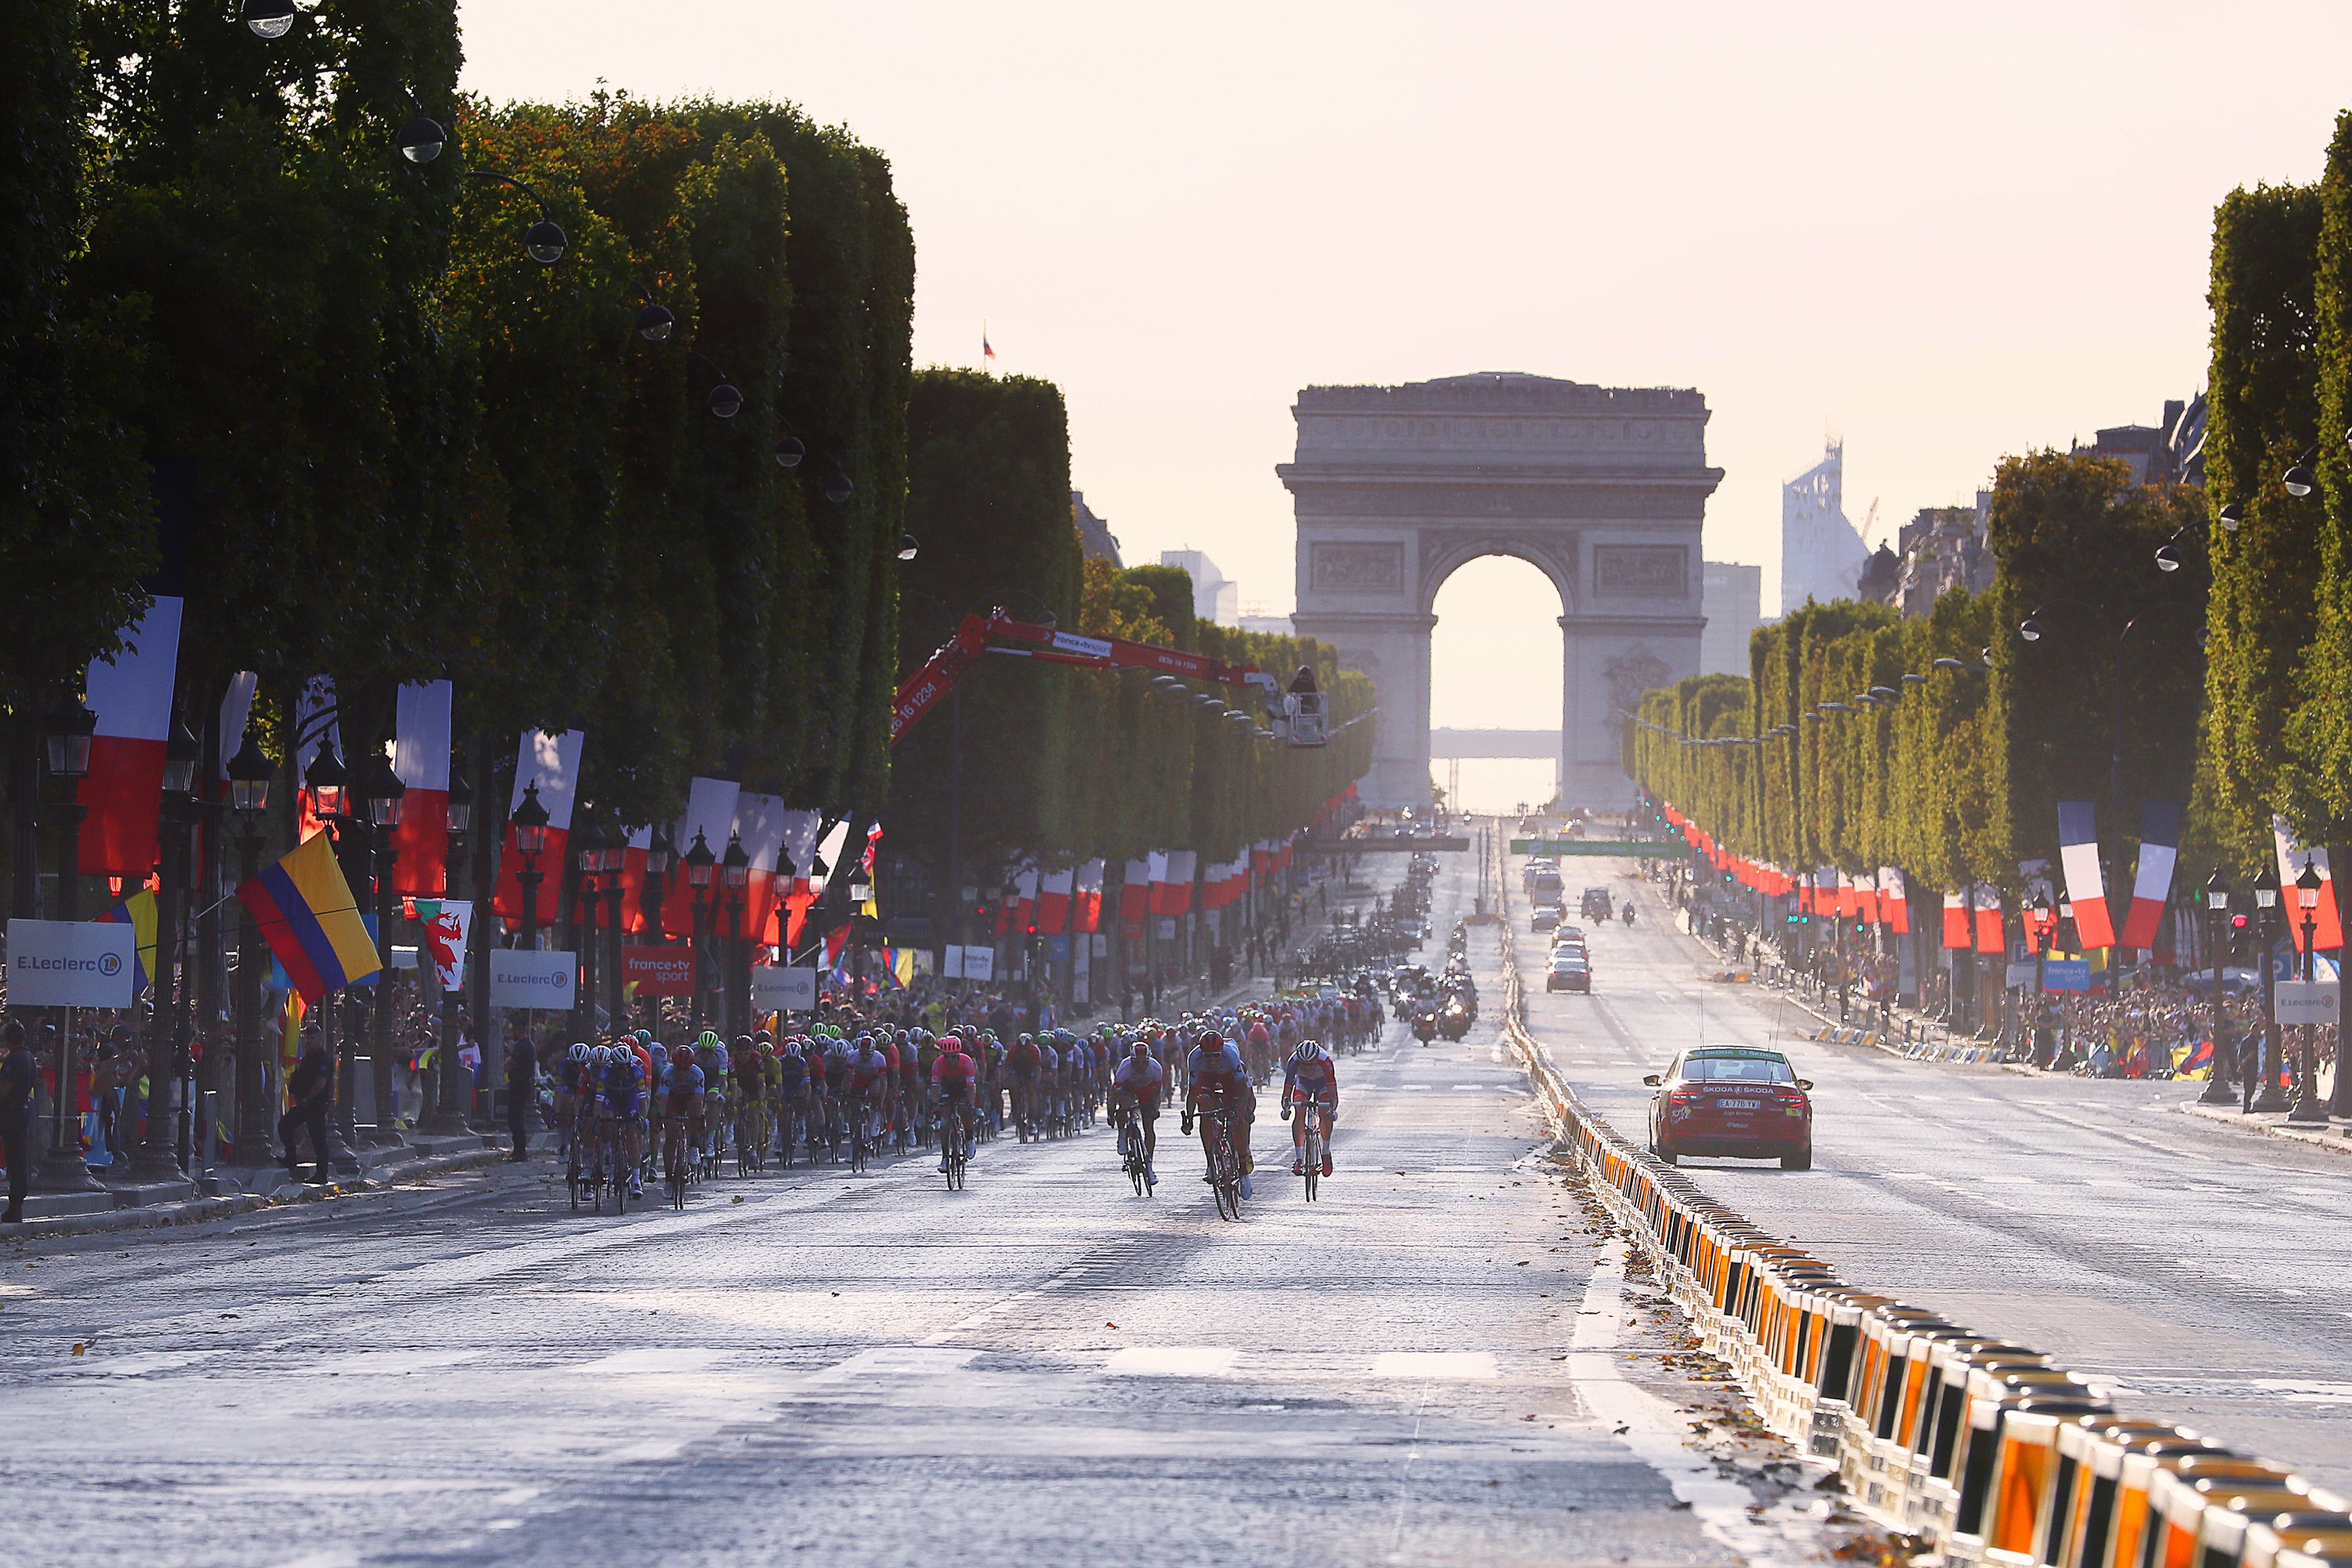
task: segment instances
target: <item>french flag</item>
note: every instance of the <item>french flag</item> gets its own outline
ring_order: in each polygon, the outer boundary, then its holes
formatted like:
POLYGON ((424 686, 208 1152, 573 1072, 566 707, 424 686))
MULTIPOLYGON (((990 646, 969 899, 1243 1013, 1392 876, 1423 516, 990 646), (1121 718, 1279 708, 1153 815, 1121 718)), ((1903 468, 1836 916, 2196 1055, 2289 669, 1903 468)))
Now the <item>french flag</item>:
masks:
POLYGON ((750 859, 740 921, 734 934, 742 939, 764 942, 779 901, 778 858, 787 837, 789 814, 782 798, 745 792, 739 795, 731 831, 750 859))
POLYGON ((1198 874, 1198 852, 1192 850, 1170 851, 1166 858, 1166 876, 1160 887, 1165 889, 1165 907, 1155 911, 1171 916, 1183 916, 1192 910, 1194 886, 1198 874))
MULTIPOLYGON (((697 776, 690 779, 687 809, 672 834, 677 856, 661 910, 664 931, 672 937, 694 937, 698 904, 709 901, 715 911, 722 908, 721 874, 714 864, 709 887, 698 897, 688 879, 685 859, 698 833, 706 848, 715 858, 724 857, 733 830, 741 791, 739 782, 697 776)), ((712 931, 717 931, 719 916, 714 912, 712 931)))
POLYGON ((2116 942, 2106 899, 2097 836, 2095 805, 2088 801, 2059 801, 2058 808, 2061 863, 2081 950, 2113 948, 2116 942))
POLYGON ((1882 868, 1879 874, 1879 920, 1895 935, 1907 935, 1910 930, 1904 875, 1897 868, 1882 868))
POLYGON ((1170 855, 1164 851, 1150 851, 1147 857, 1150 890, 1149 912, 1154 916, 1166 915, 1171 898, 1168 889, 1170 878, 1170 855))
POLYGON ((1148 858, 1129 860, 1125 863, 1119 897, 1118 916, 1123 926, 1131 933, 1139 933, 1150 909, 1152 894, 1152 861, 1148 858))
POLYGON ((807 912, 822 889, 813 868, 824 825, 821 812, 797 809, 785 813, 785 832, 780 850, 779 876, 782 879, 781 860, 790 860, 793 869, 782 899, 782 915, 780 929, 782 945, 789 952, 797 946, 807 912))
POLYGON ((1099 931, 1106 867, 1104 859, 1097 858, 1087 862, 1078 869, 1074 884, 1073 932, 1093 935, 1099 931))
POLYGON ((2336 902, 2328 852, 2324 847, 2308 848, 2298 846, 2284 818, 2273 817, 2273 833, 2281 890, 2280 906, 2297 952, 2304 951, 2303 914, 2295 884, 2307 863, 2317 871, 2322 884, 2314 915, 2313 945, 2318 951, 2333 951, 2344 947, 2341 920, 2336 902))
POLYGON ((624 847, 622 924, 626 934, 643 934, 646 929, 643 902, 652 837, 652 827, 645 826, 631 830, 624 847))
POLYGON ((125 631, 125 648, 110 659, 92 660, 86 672, 87 703, 97 718, 86 776, 78 782, 76 798, 87 812, 79 839, 79 871, 85 876, 120 875, 142 882, 157 863, 161 795, 171 721, 184 599, 158 595, 140 620, 125 631))
POLYGON ((1989 883, 1978 882, 1975 887, 1974 911, 1975 951, 1980 954, 2000 954, 2007 951, 2003 929, 2003 914, 2000 892, 1989 883))
POLYGON ((2154 948, 2173 879, 2184 810, 2179 802, 2147 800, 2142 802, 2142 834, 2131 902, 2118 944, 2126 948, 2147 950, 2154 948))
POLYGON ((1951 951, 1965 951, 1972 946, 1969 915, 1969 895, 1966 892, 1945 892, 1943 898, 1942 947, 1951 951))
POLYGON ((1076 877, 1075 869, 1063 869, 1045 873, 1039 879, 1036 922, 1038 931, 1047 935, 1063 935, 1068 931, 1076 877))
MULTIPOLYGON (((584 731, 570 731, 559 735, 528 729, 521 732, 509 813, 520 806, 528 786, 537 784, 539 804, 549 815, 545 847, 533 867, 541 875, 535 911, 543 922, 555 918, 577 791, 584 731)), ((494 912, 511 922, 520 921, 523 903, 519 875, 522 865, 511 820, 503 837, 493 900, 494 912)), ((444 801, 446 830, 446 773, 444 801)))
POLYGON ((414 896, 440 897, 446 888, 453 686, 449 680, 400 685, 395 697, 395 726, 393 768, 404 786, 400 823, 392 832, 394 892, 414 896))
POLYGON ((1015 896, 1010 914, 1011 924, 1014 931, 1025 933, 1035 918, 1039 888, 1039 874, 1033 863, 1023 867, 1015 878, 1015 896))

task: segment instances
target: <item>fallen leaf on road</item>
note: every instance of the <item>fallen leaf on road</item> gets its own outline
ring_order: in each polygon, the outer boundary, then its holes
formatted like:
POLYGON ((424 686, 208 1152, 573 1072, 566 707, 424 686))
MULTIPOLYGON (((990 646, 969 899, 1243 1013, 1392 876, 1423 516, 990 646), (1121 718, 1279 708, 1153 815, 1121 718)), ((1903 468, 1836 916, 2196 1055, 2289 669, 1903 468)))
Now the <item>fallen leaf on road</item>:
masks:
POLYGON ((87 1349, 87 1344, 82 1342, 76 1342, 71 1347, 71 1354, 78 1356, 85 1355, 87 1349))

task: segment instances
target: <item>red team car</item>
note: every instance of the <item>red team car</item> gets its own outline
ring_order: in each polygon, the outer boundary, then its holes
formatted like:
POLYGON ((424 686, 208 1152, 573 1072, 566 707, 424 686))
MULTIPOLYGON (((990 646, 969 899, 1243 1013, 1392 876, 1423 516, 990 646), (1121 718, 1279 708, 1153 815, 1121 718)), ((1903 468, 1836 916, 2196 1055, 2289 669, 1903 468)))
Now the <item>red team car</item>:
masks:
POLYGON ((1786 1057, 1776 1051, 1741 1047, 1699 1047, 1682 1053, 1664 1074, 1647 1075, 1643 1082, 1654 1088, 1647 1128, 1652 1153, 1671 1165, 1685 1155, 1780 1160, 1784 1170, 1811 1168, 1812 1118, 1809 1081, 1796 1077, 1786 1057))

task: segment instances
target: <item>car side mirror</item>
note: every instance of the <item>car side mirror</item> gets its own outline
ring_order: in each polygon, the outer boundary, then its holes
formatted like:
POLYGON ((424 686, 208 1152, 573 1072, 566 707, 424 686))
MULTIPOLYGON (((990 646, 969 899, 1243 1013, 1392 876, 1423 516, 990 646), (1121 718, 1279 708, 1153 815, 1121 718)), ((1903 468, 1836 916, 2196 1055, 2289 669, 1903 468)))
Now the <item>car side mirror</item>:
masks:
POLYGON ((1810 1091, 1815 1087, 1812 1080, 1802 1079, 1795 1079, 1797 1089, 1806 1091, 1810 1091))
POLYGON ((1662 1079, 1661 1075, 1652 1074, 1644 1077, 1642 1081, 1646 1086, 1655 1087, 1661 1085, 1662 1079))

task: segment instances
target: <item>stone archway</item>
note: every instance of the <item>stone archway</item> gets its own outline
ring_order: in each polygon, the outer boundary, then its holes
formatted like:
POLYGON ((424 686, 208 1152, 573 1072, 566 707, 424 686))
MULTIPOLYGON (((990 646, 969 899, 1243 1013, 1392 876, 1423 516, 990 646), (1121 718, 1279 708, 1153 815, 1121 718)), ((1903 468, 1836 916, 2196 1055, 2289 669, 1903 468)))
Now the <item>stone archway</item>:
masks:
POLYGON ((1560 592, 1564 684, 1559 784, 1568 803, 1610 808, 1630 802, 1633 788, 1620 763, 1619 731, 1643 689, 1694 674, 1699 662, 1702 511, 1722 473, 1705 465, 1705 401, 1696 391, 1606 388, 1513 373, 1485 373, 1395 387, 1307 387, 1298 395, 1297 459, 1276 470, 1295 497, 1298 632, 1335 644, 1344 665, 1368 672, 1378 685, 1379 740, 1363 796, 1379 806, 1429 803, 1430 637, 1436 590, 1463 563, 1489 555, 1515 556, 1538 567, 1560 592))

